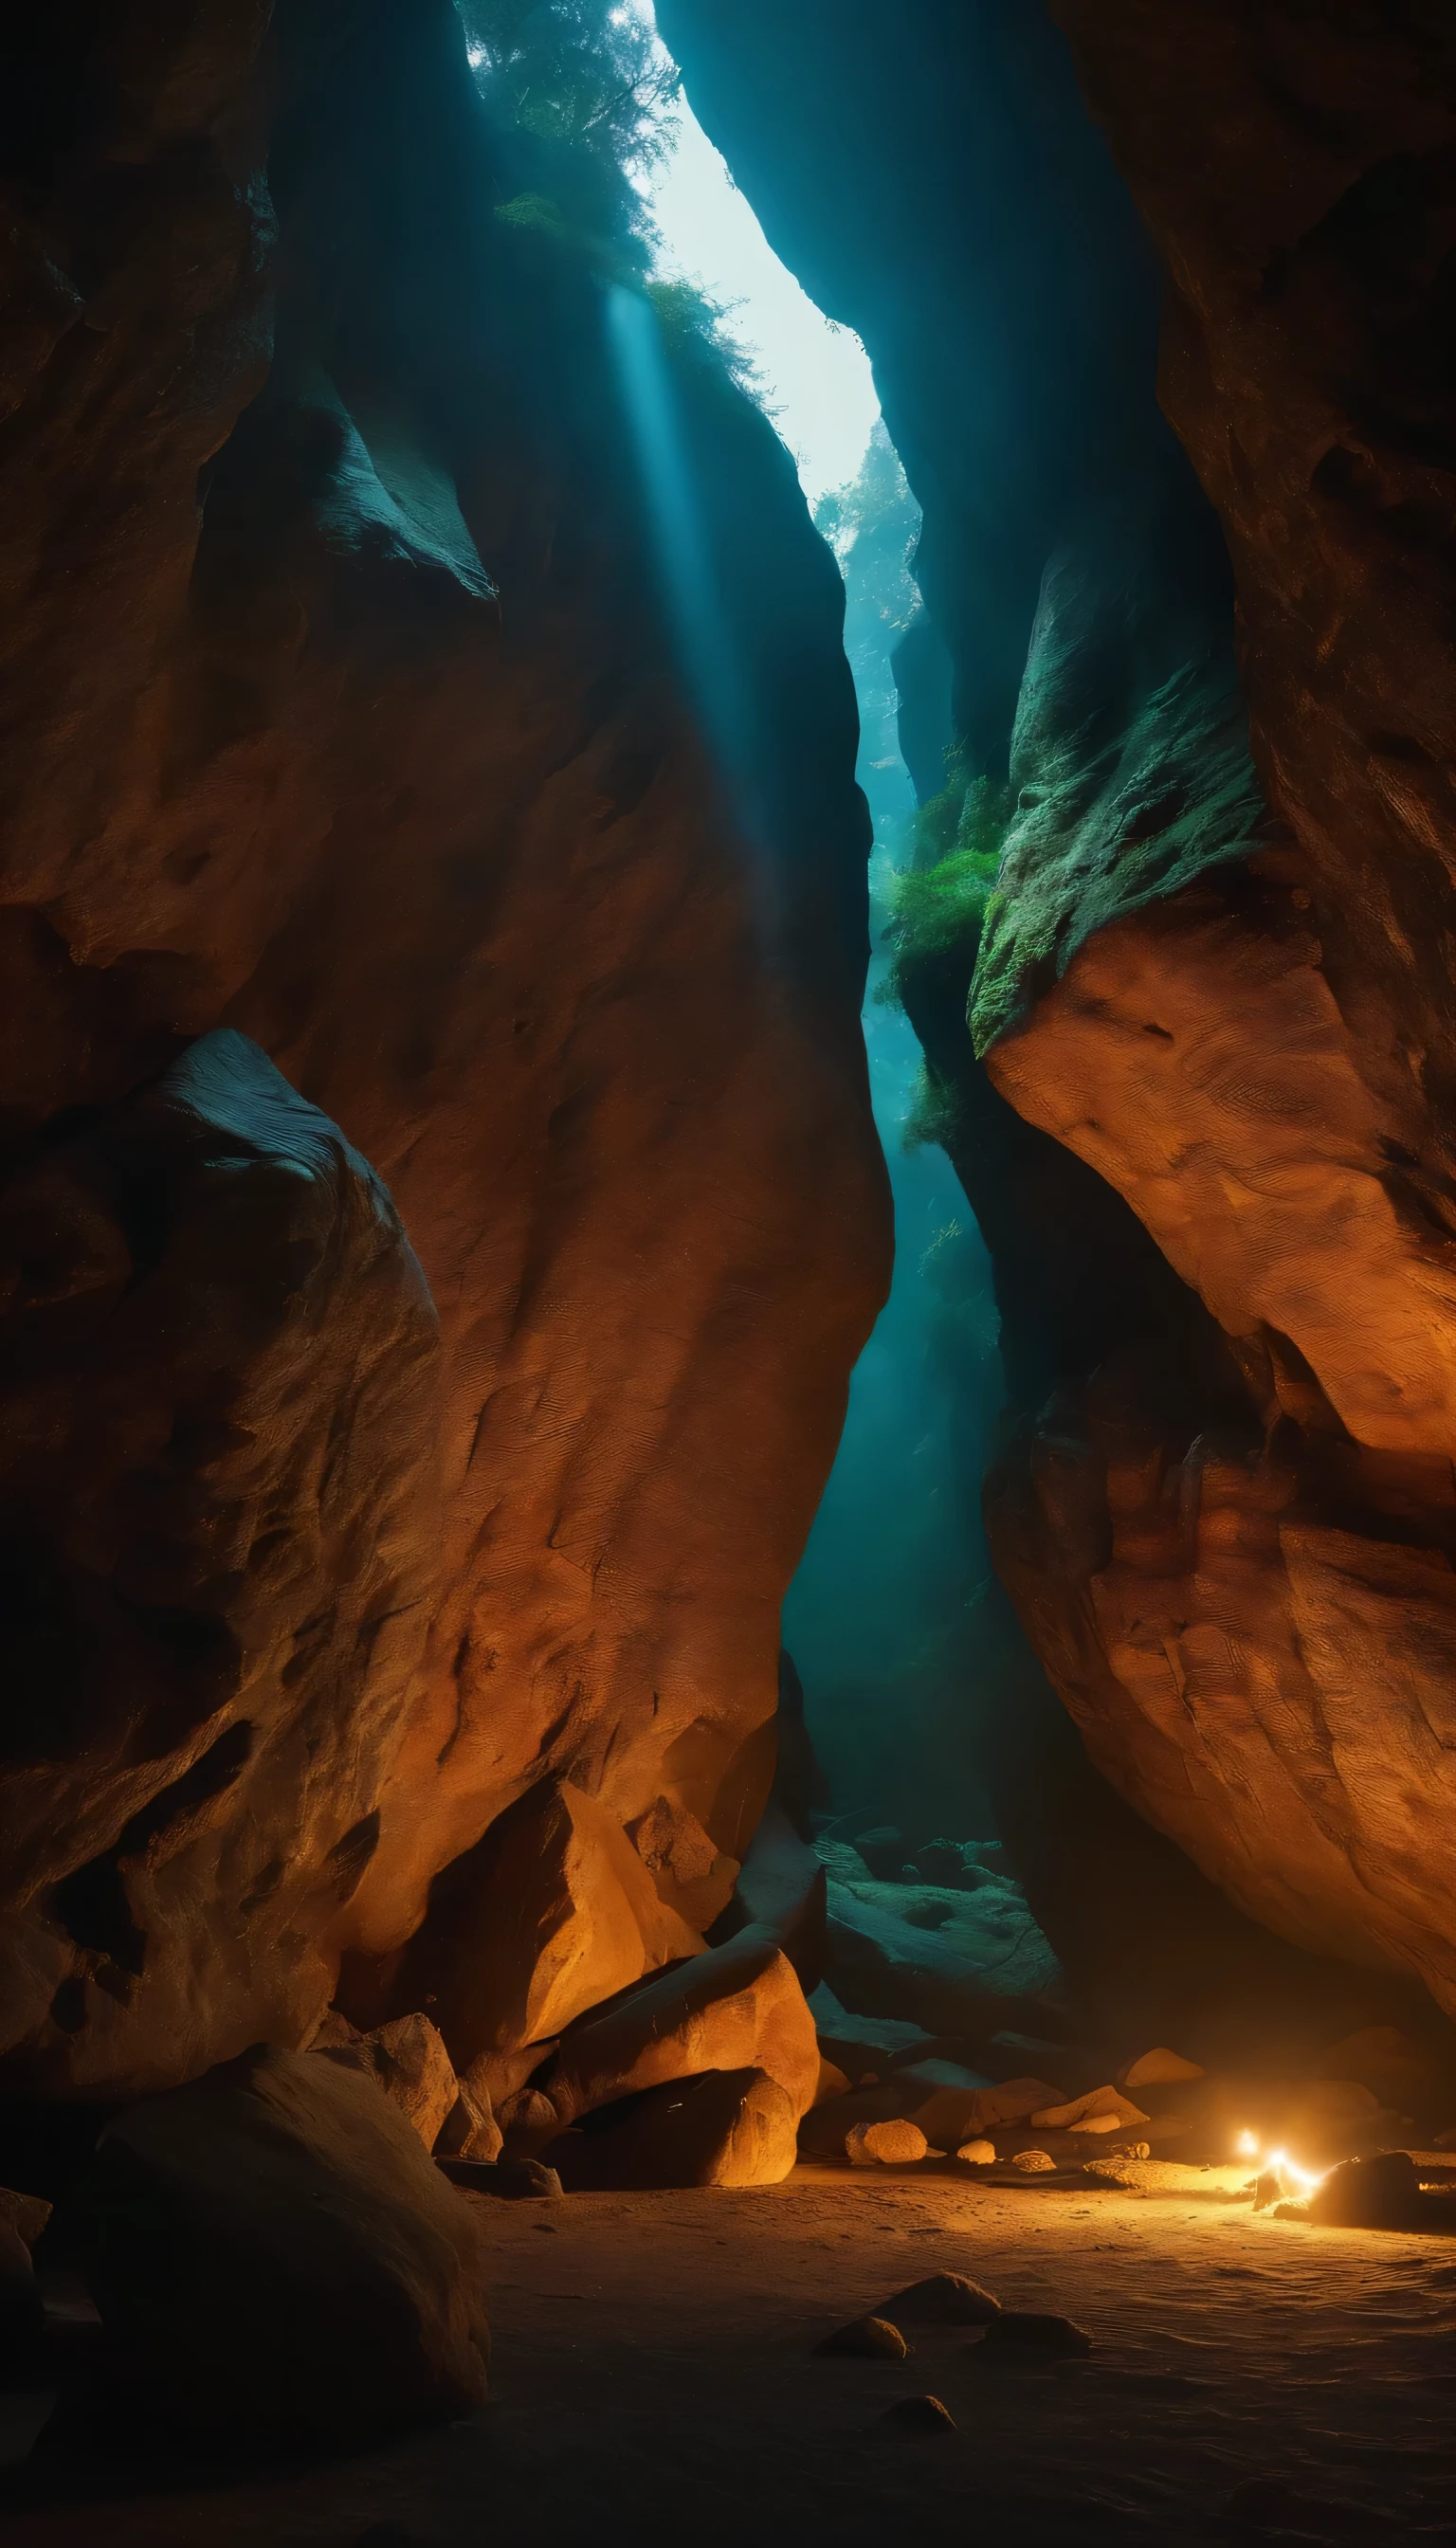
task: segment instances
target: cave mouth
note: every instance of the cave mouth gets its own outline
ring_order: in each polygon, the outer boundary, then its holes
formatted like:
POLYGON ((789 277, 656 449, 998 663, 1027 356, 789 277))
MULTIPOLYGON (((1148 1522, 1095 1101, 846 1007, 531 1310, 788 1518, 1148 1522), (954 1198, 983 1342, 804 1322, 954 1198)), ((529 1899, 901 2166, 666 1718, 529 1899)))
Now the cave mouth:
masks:
POLYGON ((72 0, 0 44, 8 215, 0 536, 11 592, 0 957, 0 1672, 21 1730, 0 1756, 0 2498, 35 2539, 155 2538, 318 2536, 410 2548, 510 2522, 544 2539, 789 2529, 838 2543, 986 2513, 1015 2538, 1446 2535, 1444 2245, 1456 2222, 1456 1968, 1446 1795, 1456 1565, 1448 670, 1449 47, 1428 7, 1215 28, 1203 0, 306 0, 245 12, 72 0))

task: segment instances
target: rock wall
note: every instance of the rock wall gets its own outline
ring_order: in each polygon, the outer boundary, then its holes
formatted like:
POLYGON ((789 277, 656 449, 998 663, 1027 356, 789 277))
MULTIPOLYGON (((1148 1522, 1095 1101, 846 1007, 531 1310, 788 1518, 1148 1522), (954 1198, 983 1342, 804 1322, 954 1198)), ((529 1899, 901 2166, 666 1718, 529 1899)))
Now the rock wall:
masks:
POLYGON ((962 774, 1001 789, 1000 872, 964 905, 961 935, 902 963, 906 998, 950 1113, 949 1142, 997 1257, 1013 1412, 987 1501, 998 1564, 1057 1690, 1106 1777, 1249 1912, 1304 1948, 1416 1973, 1456 2007, 1456 1937, 1443 1852, 1456 1547, 1451 1497, 1453 908, 1450 256, 1456 166, 1456 35, 1436 5, 1229 12, 1209 0, 903 11, 743 8, 666 0, 661 15, 699 110, 806 288, 865 336, 895 442, 927 510, 921 585, 955 656, 962 774), (828 100, 796 152, 783 138, 782 95, 797 80, 828 100), (1157 301, 1163 304, 1157 389, 1205 492, 1163 435, 1153 394, 1157 301))
POLYGON ((0 2004, 4 2081, 21 2094, 121 2093, 201 2067, 266 2033, 304 2041, 349 1952, 361 1983, 418 1923, 429 1879, 527 1787, 567 1778, 618 1826, 650 1820, 660 1868, 690 1865, 698 1925, 722 1902, 772 1774, 778 1605, 835 1446, 849 1371, 885 1283, 888 1216, 858 1033, 867 826, 853 781, 855 703, 838 642, 842 592, 777 439, 699 341, 648 337, 701 514, 699 606, 745 710, 737 762, 682 677, 601 276, 581 250, 496 210, 512 191, 446 0, 74 4, 6 37, 5 631, 0 1042, 6 1430, 29 1419, 33 1338, 61 1375, 42 1449, 6 1471, 3 1564, 16 1682, 0 1784, 0 1852, 18 1955, 0 2004), (276 1139, 212 1138, 169 1095, 226 1029, 265 1081, 276 1139), (258 1266, 274 1308, 201 1376, 192 1365, 258 1266), (37 1583, 72 1640, 58 1705, 53 1623, 30 1618, 37 1583), (149 1510, 170 1514, 162 1551, 132 1548, 149 1510), (119 1400, 92 1419, 78 1370, 119 1400))

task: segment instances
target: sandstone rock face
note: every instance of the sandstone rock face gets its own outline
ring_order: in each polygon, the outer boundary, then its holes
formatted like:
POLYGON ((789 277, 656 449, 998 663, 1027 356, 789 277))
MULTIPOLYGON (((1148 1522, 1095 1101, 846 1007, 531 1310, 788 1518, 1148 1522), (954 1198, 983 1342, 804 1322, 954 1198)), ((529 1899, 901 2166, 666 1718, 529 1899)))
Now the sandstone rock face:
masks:
MULTIPOLYGON (((416 2012, 343 2045, 316 2047, 318 2056, 373 2080, 411 2124, 426 2150, 433 2150, 443 2126, 460 2099, 460 2088, 439 2031, 423 2015, 416 2012)), ((461 2118, 461 2139, 470 2140, 489 2131, 485 2115, 461 2118)))
POLYGON ((4 1901, 0 2077, 14 2092, 145 2090, 235 2052, 260 2034, 308 2036, 330 1993, 339 1928, 379 1842, 380 1801, 413 1695, 436 1575, 437 1325, 421 1273, 378 1179, 329 1121, 292 1091, 254 1045, 224 1030, 202 1039, 148 1086, 16 1159, 0 1200, 6 1423, 0 1489, 6 1586, 0 1629, 8 1703, 0 1792, 4 1901))
POLYGON ((541 2044, 656 1966, 703 1952, 703 1939, 661 1900, 647 1869, 622 1830, 600 1806, 569 1782, 543 1781, 498 1818, 478 1848, 464 1856, 437 1884, 427 1921, 410 1946, 406 1996, 427 1985, 455 2067, 464 2072, 483 2055, 541 2044))
POLYGON ((260 2047, 190 2084, 135 2106, 109 2126, 69 2211, 84 2269, 112 2342, 112 2375, 148 2414, 251 2443, 302 2442, 358 2445, 411 2423, 469 2412, 485 2400, 489 2338, 484 2310, 485 2250, 474 2213, 429 2162, 411 2126, 371 2083, 321 2057, 260 2047))
MULTIPOLYGON (((1456 1400, 1456 1057, 1451 504, 1456 446, 1446 263, 1456 191, 1456 34, 1441 2, 1230 11, 1212 0, 1051 0, 1081 84, 1166 272, 1158 393, 1218 517, 1233 591, 1208 551, 1212 516, 1157 440, 1145 272, 1076 136, 1041 15, 994 0, 903 12, 893 62, 867 9, 798 11, 786 42, 833 87, 833 107, 796 160, 784 150, 772 12, 664 0, 661 20, 717 137, 800 277, 871 349, 890 427, 927 513, 919 575, 956 664, 956 719, 969 771, 1007 787, 1002 869, 958 948, 927 959, 906 1000, 959 1127, 950 1145, 997 1261, 1014 1421, 987 1496, 992 1548, 1034 1644, 1099 1770, 1248 1912, 1310 1951, 1416 1972, 1456 2008, 1456 1931, 1442 1844, 1456 1527, 1449 1481, 1456 1400), (994 350, 995 402, 965 395, 964 346, 994 350), (1104 334, 1090 347, 1072 306, 1090 258, 1104 334), (965 121, 994 111, 1018 143, 967 149, 965 121), (1235 638, 1255 788, 1226 672, 1235 638)), ((1080 1905, 1043 1916, 1072 1964, 1080 1905)))
MULTIPOLYGON (((440 1311, 437 1520, 412 1414, 367 1448, 332 1361, 348 1477, 376 1462, 385 1502, 287 1616, 303 1686, 282 1717, 244 1683, 221 1590, 206 1603, 138 1546, 115 1589, 100 1545, 90 1637, 117 1618, 116 1661, 69 1682, 66 1779, 16 1762, 22 1828, 3 1871, 28 1904, 4 1996, 14 2085, 115 2093, 176 2077, 266 2033, 303 2042, 342 1952, 392 1954, 419 1921, 431 1876, 538 1780, 567 1777, 620 1827, 665 1808, 695 1916, 719 1910, 772 1777, 778 1605, 834 1448, 849 1371, 882 1291, 889 1228, 859 1041, 867 826, 853 784, 855 702, 837 641, 842 591, 773 430, 705 355, 662 354, 725 650, 756 721, 753 770, 725 774, 676 662, 600 281, 577 253, 493 214, 513 181, 480 108, 449 0, 343 0, 328 9, 123 1, 27 35, 47 114, 19 120, 7 195, 4 823, 0 867, 0 1172, 34 1220, 94 1108, 101 1126, 185 1046, 225 1025, 251 1037, 385 1177, 440 1311), (135 1971, 151 1887, 183 1860, 167 1954, 135 1971), (157 1644, 167 1722, 116 1685, 157 1644), (335 1677, 318 1758, 279 1750, 335 1677), (212 1840, 247 1833, 213 1914, 212 1840), (70 1931, 47 1890, 84 1867, 70 1931), (433 1593, 416 1585, 414 1529, 433 1549, 433 1593), (283 1974, 258 1930, 302 1941, 283 1974), (392 1499, 417 1455, 408 1531, 392 1499)), ((25 1314, 78 1326, 131 1246, 98 1204, 50 1305, 25 1314)), ((210 1462, 247 1471, 246 1446, 194 1430, 168 1445, 161 1378, 145 1494, 175 1501, 210 1462)), ((31 1584, 36 1529, 6 1522, 4 1577, 31 1584)), ((90 1477, 76 1445, 68 1498, 102 1507, 109 1450, 90 1477)), ((286 1474, 273 1574, 298 1567, 286 1474)), ((219 1513, 220 1574, 247 1544, 219 1513)), ((262 1458, 243 1499, 263 1539, 262 1458)), ((7 1430, 27 1401, 5 1365, 7 1430)))

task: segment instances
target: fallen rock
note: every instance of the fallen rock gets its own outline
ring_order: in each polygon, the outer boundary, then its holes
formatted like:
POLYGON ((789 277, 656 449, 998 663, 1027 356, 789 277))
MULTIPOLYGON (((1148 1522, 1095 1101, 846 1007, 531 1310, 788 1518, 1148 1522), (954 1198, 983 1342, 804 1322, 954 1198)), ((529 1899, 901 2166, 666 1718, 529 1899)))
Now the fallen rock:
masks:
POLYGON ((543 2154, 572 2191, 712 2186, 742 2188, 778 2183, 791 2172, 797 2155, 796 2117, 787 2091, 761 2069, 749 2068, 729 2072, 713 2070, 660 2085, 589 2113, 577 2128, 548 2143, 543 2154))
POLYGON ((854 2165, 893 2165, 915 2163, 927 2157, 929 2146, 926 2136, 917 2125, 901 2120, 892 2120, 855 2125, 846 2136, 846 2153, 854 2165))
POLYGON ((436 2154, 492 2163, 500 2158, 504 2136, 488 2100, 484 2101, 466 2083, 460 2082, 455 2102, 448 2113, 432 2145, 436 2154))
POLYGON ((873 2315, 851 2321, 817 2343, 813 2348, 814 2354, 825 2357, 904 2360, 911 2350, 899 2328, 884 2317, 873 2315))
POLYGON ((897 1877, 908 1854, 908 1846, 902 1832, 893 1825, 873 1826, 856 1835, 854 1848, 873 1876, 890 1881, 897 1877))
POLYGON ((1245 2171, 1235 2168, 1205 2168, 1172 2161, 1150 2159, 1145 2144, 1139 2144, 1132 2153, 1088 2160, 1083 2173, 1127 2191, 1147 2195, 1175 2195, 1201 2201, 1230 2202, 1241 2199, 1246 2183, 1245 2171))
POLYGON ((1418 2227, 1423 2212, 1418 2173, 1409 2151, 1393 2150, 1336 2164, 1308 2198, 1308 2217, 1319 2225, 1397 2230, 1418 2227))
POLYGON ((1055 2171, 1056 2160, 1044 2149, 1030 2148, 1013 2153, 1010 2160, 1012 2166, 1028 2174, 1055 2171))
POLYGON ((1059 1966, 1021 1895, 1002 1880, 989 1881, 972 1892, 840 1879, 830 1866, 828 1883, 827 1975, 837 1995, 850 2006, 923 2025, 929 2031, 976 2038, 1005 2013, 1006 2002, 1034 1997, 1059 1981, 1059 1966))
POLYGON ((421 2000, 431 1994, 439 2027, 456 2068, 465 2072, 485 2051, 539 2045, 665 1962, 702 1954, 702 1938, 662 1901, 645 1865, 623 1830, 600 1804, 570 1782, 547 1777, 519 1797, 434 1884, 427 1918, 409 1949, 403 1987, 421 2000))
POLYGON ((831 2099, 851 2093, 851 2081, 835 2063, 821 2056, 819 2080, 813 2103, 816 2107, 831 2099))
POLYGON ((720 1851, 704 1827, 684 1804, 660 1793, 650 1807, 626 1825, 627 1833, 652 1877, 661 1900, 700 1934, 712 1925, 731 1899, 740 1862, 720 1851))
POLYGON ((372 2079, 410 2121, 427 2150, 432 2149, 446 2119, 460 2098, 459 2085, 440 2032, 422 2013, 413 2013, 338 2045, 314 2045, 313 2054, 372 2079))
POLYGON ((38 2197, 0 2187, 0 2224, 16 2232, 28 2248, 34 2247, 49 2220, 52 2208, 49 2203, 38 2197))
POLYGON ((1119 2073, 1119 2084, 1125 2088, 1170 2085, 1201 2078, 1206 2074, 1201 2066, 1184 2058, 1166 2048, 1158 2047, 1138 2057, 1119 2073))
POLYGON ((967 2119, 967 2129, 983 2132, 1032 2120, 1044 2121, 1043 2110, 1057 2107, 1061 2092, 1044 2080, 1032 2077, 1014 2077, 979 2091, 972 2111, 967 2119))
POLYGON ((655 1976, 620 1997, 610 2009, 579 2019, 563 2037, 556 2057, 539 2081, 563 2125, 639 2089, 708 2071, 761 2070, 786 2090, 796 2124, 809 2110, 819 2082, 820 2058, 813 2021, 793 1966, 773 1938, 751 1928, 672 1972, 655 1976))
POLYGON ((112 2382, 148 2411, 196 2431, 257 2441, 358 2445, 411 2424, 468 2412, 485 2401, 489 2339, 483 2303, 486 2262, 478 2225, 436 2171, 405 2116, 364 2077, 318 2057, 260 2046, 188 2084, 131 2108, 109 2125, 66 2206, 66 2226, 110 2339, 105 2357, 112 2382))
POLYGON ((984 2325, 1000 2314, 1000 2303, 972 2280, 953 2273, 938 2273, 913 2283, 883 2304, 883 2315, 912 2323, 967 2325, 984 2325))
POLYGON ((932 2435, 953 2432, 957 2429, 954 2418, 942 2401, 930 2394, 898 2400, 884 2411, 879 2420, 910 2433, 932 2435))
POLYGON ((826 1878, 824 1866, 809 1843, 794 1830, 780 1804, 771 1798, 749 1844, 729 1904, 713 1927, 712 1944, 720 1944, 750 1926, 774 1939, 788 1956, 806 1992, 816 1987, 823 1977, 826 1950, 826 1878))
POLYGON ((1064 2357, 1089 2355, 1093 2342, 1088 2332, 1059 2314, 1002 2311, 988 2322, 981 2342, 1064 2357))
POLYGON ((961 2144, 956 2151, 956 2158, 970 2165, 994 2165, 997 2156, 993 2141, 983 2138, 976 2138, 961 2144))
POLYGON ((43 2305, 28 2246, 19 2233, 8 2222, 0 2219, 0 2373, 10 2377, 23 2371, 39 2349, 44 2325, 43 2305))
POLYGON ((1062 2104, 1046 2108, 1033 2114, 1030 2120, 1036 2129, 1104 2131, 1149 2122, 1147 2115, 1110 2083, 1062 2104))
POLYGON ((440 2156, 434 2162, 442 2177, 462 2191, 476 2192, 506 2200, 553 2199, 562 2197, 564 2190, 559 2171, 535 2158, 502 2158, 494 2162, 440 2156))

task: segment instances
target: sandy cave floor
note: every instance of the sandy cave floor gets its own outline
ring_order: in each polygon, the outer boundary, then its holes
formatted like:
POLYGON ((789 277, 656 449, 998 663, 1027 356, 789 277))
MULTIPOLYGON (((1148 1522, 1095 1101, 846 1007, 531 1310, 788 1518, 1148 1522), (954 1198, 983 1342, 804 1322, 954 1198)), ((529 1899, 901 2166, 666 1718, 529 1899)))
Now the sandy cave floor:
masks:
POLYGON ((481 2416, 358 2459, 247 2472, 99 2465, 4 2480, 0 2516, 6 2548, 232 2548, 368 2542, 376 2548, 469 2548, 502 2536, 534 2543, 898 2540, 1011 2543, 1425 2539, 1456 2544, 1456 2240, 1308 2229, 1210 2202, 977 2187, 947 2176, 803 2168, 773 2191, 597 2196, 488 2206, 494 2250, 494 2403, 481 2416), (1089 2360, 1025 2366, 981 2349, 972 2329, 906 2329, 915 2351, 906 2363, 813 2359, 816 2338, 937 2269, 970 2273, 1009 2306, 1069 2314, 1095 2338, 1089 2360), (913 2438, 877 2420, 892 2400, 930 2391, 957 2421, 956 2433, 913 2438))

